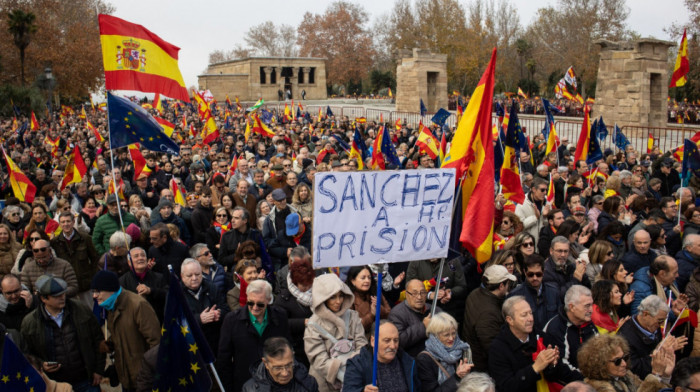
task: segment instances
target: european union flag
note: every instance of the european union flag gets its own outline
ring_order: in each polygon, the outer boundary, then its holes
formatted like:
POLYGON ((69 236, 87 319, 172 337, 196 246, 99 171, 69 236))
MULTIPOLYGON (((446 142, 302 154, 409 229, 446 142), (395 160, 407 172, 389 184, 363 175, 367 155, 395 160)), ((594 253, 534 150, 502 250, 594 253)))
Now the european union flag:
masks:
POLYGON ((549 101, 547 99, 541 98, 546 115, 547 121, 545 121, 545 126, 542 131, 543 135, 544 135, 545 141, 548 140, 551 127, 555 122, 552 114, 553 108, 549 101))
POLYGON ((329 136, 337 141, 337 143, 344 151, 349 152, 351 147, 350 146, 350 145, 337 135, 335 134, 333 134, 329 136))
POLYGON ((2 366, 0 369, 0 391, 27 392, 46 392, 46 385, 41 376, 31 365, 9 337, 9 335, 5 335, 2 362, 2 366))
POLYGON ((505 113, 503 106, 498 102, 496 102, 495 112, 496 112, 497 117, 504 117, 505 113))
POLYGON ((359 129, 356 128, 354 134, 353 141, 359 149, 362 155, 362 160, 366 159, 370 156, 369 151, 361 135, 360 134, 359 129))
POLYGON ((179 155, 179 146, 163 132, 163 128, 156 121, 145 109, 135 104, 124 98, 116 96, 109 92, 107 94, 109 118, 110 147, 114 149, 136 143, 139 143, 150 150, 160 152, 165 152, 169 154, 179 155))
POLYGON ((505 139, 505 135, 502 129, 499 132, 499 138, 495 141, 494 150, 494 161, 495 175, 494 179, 497 184, 500 183, 500 174, 501 170, 504 160, 504 145, 503 143, 505 139))
POLYGON ((445 124, 445 122, 450 115, 451 117, 451 113, 443 108, 440 108, 436 114, 432 117, 431 121, 441 127, 445 124))
POLYGON ((427 109, 421 97, 420 102, 420 114, 421 116, 425 116, 427 113, 427 109))
POLYGON ((603 159, 603 152, 597 139, 596 135, 600 126, 599 120, 595 120, 591 126, 589 138, 589 143, 588 156, 586 160, 586 164, 590 165, 594 164, 598 160, 603 159))
POLYGON ((190 310, 179 282, 171 271, 170 276, 170 286, 166 301, 163 325, 161 332, 162 336, 159 349, 154 384, 154 390, 166 391, 197 392, 210 390, 212 385, 206 366, 214 361, 214 356, 204 336, 198 323, 190 310))
POLYGON ((598 123, 598 128, 596 134, 598 138, 603 142, 608 135, 608 130, 603 120, 603 117, 601 116, 598 123))
POLYGON ((301 111, 297 106, 296 117, 297 118, 301 118, 302 116, 301 111))
POLYGON ((333 112, 332 112, 330 107, 328 104, 326 112, 327 117, 329 117, 334 116, 333 112))
POLYGON ((384 133, 380 147, 380 151, 384 154, 388 162, 398 168, 401 164, 394 146, 391 140, 391 137, 388 131, 385 127, 384 133))
POLYGON ((685 138, 684 146, 681 178, 683 187, 687 186, 692 173, 699 177, 700 177, 700 153, 697 144, 691 140, 685 138))
POLYGON ((272 120, 273 116, 273 114, 272 112, 265 109, 261 109, 261 115, 260 117, 262 122, 269 125, 272 120))
POLYGON ((620 128, 619 128, 617 124, 615 124, 614 131, 614 142, 618 149, 625 150, 626 146, 631 144, 630 142, 622 132, 620 128))

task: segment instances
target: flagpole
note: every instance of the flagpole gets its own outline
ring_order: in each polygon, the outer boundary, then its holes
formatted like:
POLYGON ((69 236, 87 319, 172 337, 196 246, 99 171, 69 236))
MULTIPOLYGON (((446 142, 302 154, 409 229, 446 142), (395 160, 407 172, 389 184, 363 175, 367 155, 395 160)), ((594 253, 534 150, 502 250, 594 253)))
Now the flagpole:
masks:
POLYGON ((373 387, 377 385, 378 366, 378 349, 380 322, 380 317, 382 298, 382 285, 383 271, 384 263, 379 264, 379 270, 377 278, 377 290, 375 312, 374 346, 373 349, 373 360, 372 383, 373 387))
POLYGON ((440 265, 437 277, 436 282, 433 301, 432 303, 430 316, 431 318, 435 315, 438 299, 438 295, 445 261, 445 258, 441 258, 440 265))
MULTIPOLYGON (((115 167, 114 163, 113 148, 111 143, 112 139, 111 130, 109 105, 107 105, 107 128, 109 137, 111 167, 111 172, 112 182, 114 185, 114 193, 117 200, 118 214, 121 228, 122 232, 125 232, 124 224, 122 216, 120 202, 118 193, 116 180, 114 174, 115 167)), ((109 99, 107 96, 107 100, 109 99)))

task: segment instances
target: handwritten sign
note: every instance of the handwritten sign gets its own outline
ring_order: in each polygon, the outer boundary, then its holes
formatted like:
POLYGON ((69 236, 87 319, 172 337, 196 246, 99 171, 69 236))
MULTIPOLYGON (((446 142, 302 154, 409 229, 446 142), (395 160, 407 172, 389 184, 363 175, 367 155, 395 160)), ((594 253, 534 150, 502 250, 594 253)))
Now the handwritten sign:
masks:
POLYGON ((445 257, 448 251, 455 185, 455 169, 427 169, 421 170, 355 172, 316 172, 314 184, 313 249, 313 268, 362 265, 376 263, 381 259, 387 262, 397 262, 445 257))

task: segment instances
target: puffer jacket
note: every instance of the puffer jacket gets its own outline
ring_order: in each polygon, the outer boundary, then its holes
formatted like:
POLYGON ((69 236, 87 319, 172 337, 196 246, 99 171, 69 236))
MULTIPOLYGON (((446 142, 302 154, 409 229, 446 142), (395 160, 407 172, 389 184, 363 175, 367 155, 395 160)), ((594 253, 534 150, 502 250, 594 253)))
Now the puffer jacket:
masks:
MULTIPOLYGON (((109 244, 109 240, 112 234, 121 230, 119 216, 113 216, 107 213, 98 218, 94 227, 92 239, 96 249, 100 255, 109 251, 110 247, 109 244)), ((125 211, 122 211, 122 218, 125 228, 129 226, 132 222, 137 225, 139 224, 136 218, 131 214, 125 211)))
POLYGON ((83 292, 89 290, 92 278, 98 269, 98 264, 99 256, 93 244, 91 237, 87 234, 82 233, 74 229, 74 234, 69 242, 63 234, 58 235, 51 240, 51 247, 55 250, 57 257, 64 259, 70 263, 74 270, 78 281, 78 291, 83 292))
POLYGON ((542 227, 547 224, 546 217, 540 216, 540 219, 537 218, 536 213, 537 206, 532 202, 530 193, 529 192, 523 204, 516 205, 515 213, 523 224, 523 229, 534 237, 537 243, 539 239, 539 234, 542 227))
POLYGON ((9 242, 5 244, 0 244, 0 280, 6 274, 10 273, 19 252, 22 248, 21 244, 14 242, 11 245, 9 242))
POLYGON ((347 339, 354 341, 354 355, 358 354, 363 346, 368 344, 360 318, 351 308, 354 302, 354 296, 348 286, 344 283, 334 274, 326 274, 315 278, 312 290, 312 309, 313 313, 306 327, 304 335, 304 347, 310 363, 310 374, 318 381, 320 392, 338 391, 339 389, 334 386, 338 371, 343 364, 340 360, 330 358, 329 351, 334 343, 325 337, 313 324, 317 324, 338 339, 345 338, 345 323, 341 317, 347 312, 351 312, 347 339), (324 303, 338 292, 343 292, 344 298, 340 310, 336 313, 331 312, 324 303))

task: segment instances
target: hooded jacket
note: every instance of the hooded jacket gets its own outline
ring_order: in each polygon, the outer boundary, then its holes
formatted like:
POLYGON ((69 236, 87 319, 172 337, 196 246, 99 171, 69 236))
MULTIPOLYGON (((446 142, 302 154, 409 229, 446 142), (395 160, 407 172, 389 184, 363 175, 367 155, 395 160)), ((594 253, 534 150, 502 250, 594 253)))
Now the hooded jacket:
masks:
POLYGON ((304 335, 304 347, 310 363, 310 374, 315 378, 319 385, 319 391, 324 392, 340 390, 333 386, 342 363, 340 360, 330 358, 329 351, 334 344, 312 325, 316 324, 338 339, 345 338, 345 323, 341 317, 346 312, 350 312, 349 330, 346 337, 354 342, 354 355, 360 352, 361 348, 368 344, 361 321, 357 313, 351 309, 354 302, 354 296, 349 287, 334 274, 326 274, 315 278, 312 290, 312 309, 313 313, 306 327, 304 335), (324 303, 339 291, 343 293, 343 302, 339 311, 334 314, 324 303))

